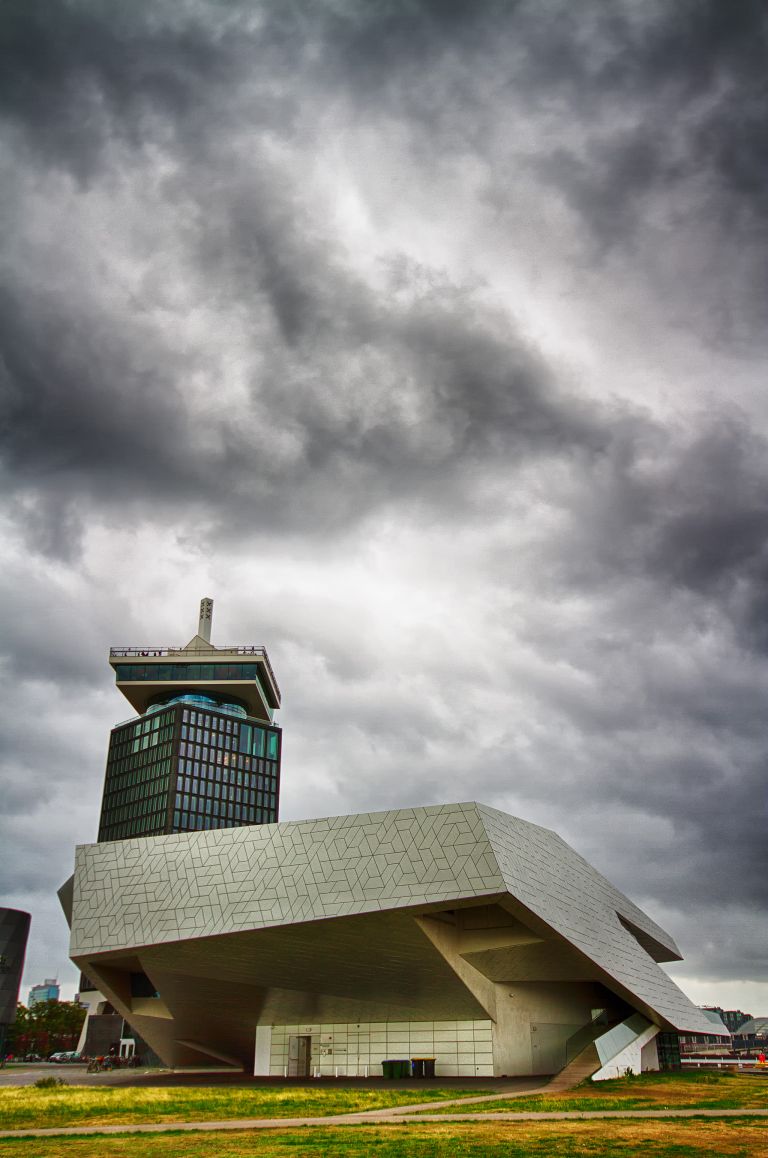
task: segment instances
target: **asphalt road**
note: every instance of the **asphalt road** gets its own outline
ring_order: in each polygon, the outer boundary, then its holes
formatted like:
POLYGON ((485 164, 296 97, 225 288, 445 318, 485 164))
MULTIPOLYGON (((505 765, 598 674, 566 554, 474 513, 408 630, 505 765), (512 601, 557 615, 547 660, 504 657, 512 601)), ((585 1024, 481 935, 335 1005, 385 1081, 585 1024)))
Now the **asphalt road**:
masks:
POLYGON ((44 1077, 55 1077, 63 1080, 68 1084, 103 1084, 103 1079, 113 1079, 111 1084, 122 1084, 121 1079, 125 1076, 135 1077, 142 1072, 138 1070, 128 1070, 107 1072, 98 1074, 87 1074, 85 1064, 72 1065, 47 1063, 35 1063, 31 1064, 6 1064, 0 1071, 0 1087, 27 1086, 44 1077))
POLYGON ((519 1093, 540 1088, 549 1078, 443 1078, 394 1081, 377 1078, 339 1078, 305 1079, 265 1078, 229 1069, 183 1070, 145 1070, 140 1067, 119 1069, 89 1075, 85 1064, 65 1065, 46 1063, 29 1064, 12 1064, 0 1069, 0 1087, 30 1086, 42 1077, 55 1077, 73 1085, 140 1086, 146 1087, 243 1085, 266 1088, 278 1086, 354 1088, 415 1089, 423 1090, 426 1097, 432 1089, 451 1089, 500 1093, 519 1093))

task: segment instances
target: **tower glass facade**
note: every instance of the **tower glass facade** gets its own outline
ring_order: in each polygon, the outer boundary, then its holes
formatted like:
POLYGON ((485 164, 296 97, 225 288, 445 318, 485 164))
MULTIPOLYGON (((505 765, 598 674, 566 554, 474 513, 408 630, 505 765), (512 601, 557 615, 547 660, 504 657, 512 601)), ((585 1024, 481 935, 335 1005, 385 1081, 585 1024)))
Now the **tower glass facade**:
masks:
POLYGON ((190 697, 190 702, 182 701, 119 726, 112 731, 107 765, 99 835, 101 841, 277 821, 280 777, 281 729, 263 721, 234 716, 221 707, 203 707, 195 702, 203 697, 190 697))
POLYGON ((28 999, 28 1007, 32 1008, 36 1005, 48 1001, 58 1001, 60 994, 60 987, 57 979, 45 979, 43 983, 34 986, 29 990, 28 999))
POLYGON ((104 841, 278 821, 282 730, 272 721, 281 698, 264 648, 213 648, 208 641, 197 635, 185 649, 113 648, 111 659, 118 686, 141 714, 111 730, 98 839, 104 841))

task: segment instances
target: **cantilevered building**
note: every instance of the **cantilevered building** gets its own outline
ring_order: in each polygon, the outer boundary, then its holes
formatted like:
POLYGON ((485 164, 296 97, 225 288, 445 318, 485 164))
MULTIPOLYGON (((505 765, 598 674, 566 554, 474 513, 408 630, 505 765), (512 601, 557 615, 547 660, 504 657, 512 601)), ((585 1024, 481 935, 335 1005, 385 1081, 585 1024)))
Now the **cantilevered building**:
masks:
POLYGON ((201 600, 198 633, 182 648, 151 646, 111 648, 109 660, 119 689, 138 714, 111 731, 98 837, 100 841, 274 822, 278 819, 280 781, 281 729, 274 724, 274 712, 280 705, 280 692, 265 647, 249 645, 214 647, 211 642, 212 599, 201 600))
POLYGON ((552 832, 481 804, 463 803, 281 823, 263 823, 276 819, 280 742, 272 715, 280 697, 263 648, 212 648, 205 622, 187 648, 112 649, 118 685, 141 715, 113 732, 99 842, 77 848, 74 875, 59 893, 71 924, 70 957, 98 985, 98 1000, 108 1002, 165 1063, 174 1066, 225 1062, 266 1075, 380 1075, 383 1060, 434 1057, 438 1076, 546 1075, 578 1061, 599 1077, 659 1066, 659 1033, 708 1033, 712 1026, 658 964, 681 958, 673 939, 552 832))

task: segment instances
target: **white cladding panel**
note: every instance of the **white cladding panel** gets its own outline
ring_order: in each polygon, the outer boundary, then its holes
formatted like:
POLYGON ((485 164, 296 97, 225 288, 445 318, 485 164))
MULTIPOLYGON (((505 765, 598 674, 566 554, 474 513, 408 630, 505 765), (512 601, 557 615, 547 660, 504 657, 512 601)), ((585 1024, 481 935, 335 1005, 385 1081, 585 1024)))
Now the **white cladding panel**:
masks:
POLYGON ((291 1037, 306 1036, 311 1037, 310 1075, 329 1076, 382 1076, 381 1062, 386 1059, 410 1059, 414 1057, 434 1057, 436 1061, 436 1076, 493 1077, 492 1024, 490 1020, 475 1021, 393 1022, 277 1025, 272 1027, 272 1042, 269 1074, 283 1077, 289 1065, 291 1037))
POLYGON ((506 890, 475 804, 459 804, 145 838, 79 846, 76 855, 75 895, 70 952, 72 956, 198 937, 457 899, 506 890))

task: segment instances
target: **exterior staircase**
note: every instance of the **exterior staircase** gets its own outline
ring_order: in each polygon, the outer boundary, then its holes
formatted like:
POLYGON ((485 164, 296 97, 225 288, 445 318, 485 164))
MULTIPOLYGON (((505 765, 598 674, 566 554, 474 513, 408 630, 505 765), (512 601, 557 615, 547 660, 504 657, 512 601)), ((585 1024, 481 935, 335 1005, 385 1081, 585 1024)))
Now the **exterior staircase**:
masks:
POLYGON ((657 1032, 657 1028, 637 1012, 620 1021, 609 1020, 604 1010, 589 1024, 576 1032, 566 1044, 566 1066, 554 1076, 546 1088, 548 1092, 556 1092, 572 1088, 601 1070, 606 1070, 612 1059, 616 1059, 616 1073, 604 1072, 601 1077, 620 1076, 622 1065, 629 1061, 633 1067, 639 1064, 640 1055, 639 1048, 657 1032), (632 1046, 629 1057, 626 1052, 632 1046))
POLYGON ((590 1042, 557 1074, 553 1077, 546 1087, 546 1093, 555 1093, 573 1088, 578 1085, 600 1069, 602 1064, 594 1042, 590 1042))

